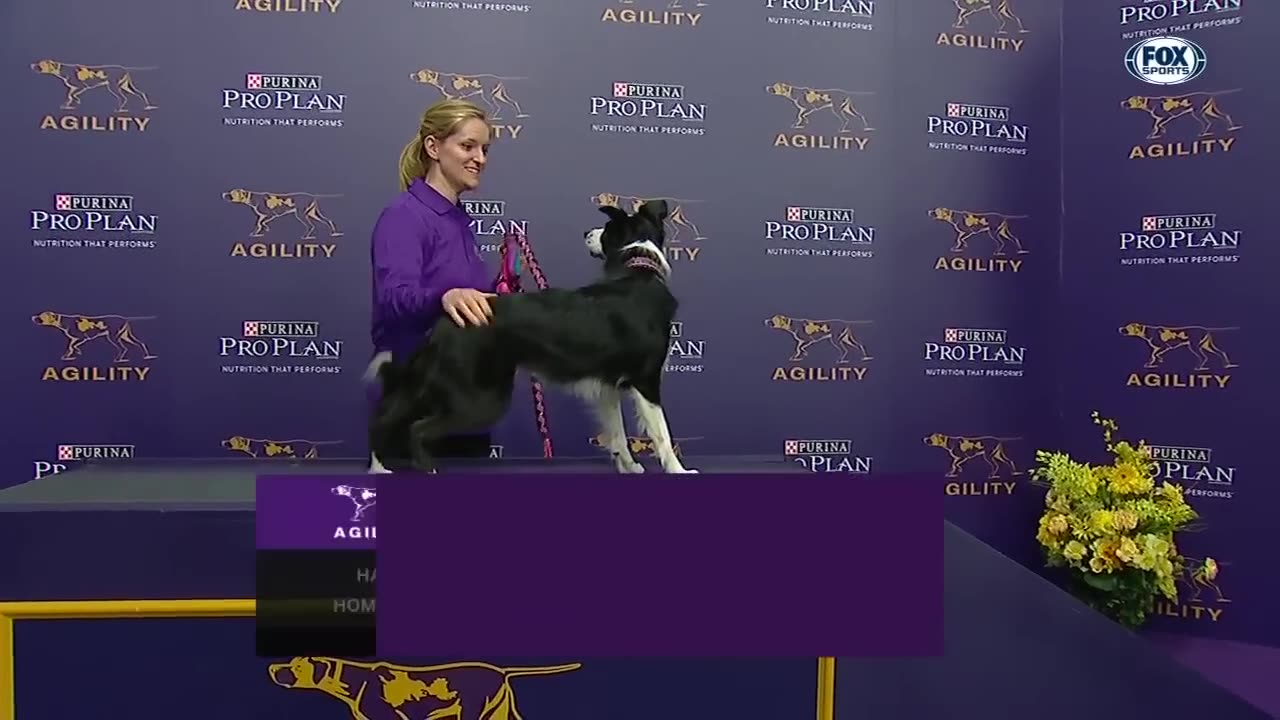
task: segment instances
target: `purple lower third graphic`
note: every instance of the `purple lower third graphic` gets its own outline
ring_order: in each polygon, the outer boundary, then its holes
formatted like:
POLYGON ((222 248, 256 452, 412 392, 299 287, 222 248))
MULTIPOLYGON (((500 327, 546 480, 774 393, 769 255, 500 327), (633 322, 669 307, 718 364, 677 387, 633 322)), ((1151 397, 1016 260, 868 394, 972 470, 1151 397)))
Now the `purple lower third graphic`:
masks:
POLYGON ((264 550, 313 550, 374 549, 377 535, 376 515, 377 489, 372 476, 285 476, 258 476, 256 486, 256 524, 257 548, 264 550))
POLYGON ((936 491, 936 478, 834 474, 601 476, 578 474, 540 475, 536 483, 518 475, 380 476, 378 489, 387 499, 378 551, 377 653, 384 656, 593 657, 917 657, 942 653, 943 496, 936 491))

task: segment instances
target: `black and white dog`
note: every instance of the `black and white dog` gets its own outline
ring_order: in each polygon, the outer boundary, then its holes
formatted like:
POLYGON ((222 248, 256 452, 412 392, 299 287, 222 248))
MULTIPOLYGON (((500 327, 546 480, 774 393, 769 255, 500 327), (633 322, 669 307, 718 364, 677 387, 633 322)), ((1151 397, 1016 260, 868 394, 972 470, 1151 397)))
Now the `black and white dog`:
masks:
POLYGON ((485 431, 508 412, 517 370, 523 369, 547 383, 565 386, 590 404, 618 473, 644 472, 629 450, 621 409, 624 393, 633 398, 641 431, 650 437, 664 473, 691 473, 676 456, 662 406, 661 383, 670 345, 670 329, 678 304, 667 284, 672 270, 664 254, 666 203, 656 200, 642 205, 633 216, 615 207, 600 207, 609 218, 604 226, 585 233, 588 251, 603 262, 605 278, 579 289, 555 289, 492 297, 493 317, 487 326, 458 327, 448 318, 442 318, 425 343, 403 362, 385 362, 378 372, 383 388, 382 401, 370 426, 371 472, 390 472, 383 463, 410 461, 412 468, 430 472, 436 468, 427 448, 430 441, 450 435, 485 431))

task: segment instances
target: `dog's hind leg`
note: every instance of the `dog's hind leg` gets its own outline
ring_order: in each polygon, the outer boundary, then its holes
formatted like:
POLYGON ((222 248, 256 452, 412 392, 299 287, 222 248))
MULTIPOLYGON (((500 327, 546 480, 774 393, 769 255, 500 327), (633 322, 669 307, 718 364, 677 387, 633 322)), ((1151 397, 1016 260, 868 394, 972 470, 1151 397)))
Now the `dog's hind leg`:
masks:
POLYGON ((382 394, 373 399, 367 430, 367 437, 370 454, 370 461, 367 470, 367 474, 387 474, 404 467, 409 455, 406 443, 409 425, 413 418, 408 414, 411 406, 382 394))
POLYGON ((640 474, 644 472, 643 466, 634 459, 628 444, 622 414, 622 395, 617 388, 591 384, 575 387, 575 391, 589 403, 599 424, 600 434, 600 445, 610 452, 616 471, 623 474, 640 474))
POLYGON ((392 433, 389 427, 379 419, 375 419, 370 425, 369 436, 370 459, 367 474, 389 474, 394 472, 384 464, 384 459, 393 461, 401 454, 396 452, 392 443, 392 433))
MULTIPOLYGON (((491 429, 508 410, 514 382, 514 371, 496 379, 487 377, 483 385, 467 385, 463 379, 455 379, 449 399, 434 404, 435 412, 429 416, 413 422, 409 430, 410 451, 414 468, 426 472, 435 472, 435 462, 429 449, 440 439, 460 434, 482 432, 491 429)), ((435 398, 446 398, 445 393, 432 393, 435 398)))
POLYGON ((440 432, 437 418, 430 417, 414 421, 409 429, 409 439, 411 462, 414 469, 432 474, 436 472, 435 462, 430 453, 430 448, 438 438, 442 437, 444 433, 440 432))
POLYGON ((664 472, 674 474, 697 473, 697 470, 685 468, 674 452, 671 436, 660 401, 659 384, 656 379, 649 383, 638 384, 632 390, 641 429, 654 442, 654 453, 658 458, 664 472))
POLYGON ((383 465, 376 452, 371 452, 369 465, 367 470, 367 474, 390 474, 393 472, 383 465))

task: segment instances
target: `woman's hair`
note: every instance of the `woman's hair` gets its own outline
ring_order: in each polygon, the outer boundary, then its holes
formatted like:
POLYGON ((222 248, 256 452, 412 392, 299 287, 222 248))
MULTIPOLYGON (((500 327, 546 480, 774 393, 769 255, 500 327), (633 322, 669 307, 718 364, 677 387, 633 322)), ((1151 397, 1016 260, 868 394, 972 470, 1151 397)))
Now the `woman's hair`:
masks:
POLYGON ((455 133, 461 124, 472 119, 477 119, 487 122, 486 114, 477 106, 465 100, 445 99, 430 106, 423 113, 418 131, 415 136, 403 149, 399 163, 399 171, 402 190, 407 190, 414 180, 425 177, 432 161, 426 154, 424 145, 426 138, 434 136, 440 143, 455 133))

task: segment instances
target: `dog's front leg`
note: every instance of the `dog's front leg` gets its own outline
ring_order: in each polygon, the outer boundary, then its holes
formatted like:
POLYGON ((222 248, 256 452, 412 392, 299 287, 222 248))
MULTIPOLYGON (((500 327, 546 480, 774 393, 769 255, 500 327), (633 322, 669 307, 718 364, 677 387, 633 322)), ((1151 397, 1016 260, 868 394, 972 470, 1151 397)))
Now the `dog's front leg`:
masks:
POLYGON ((596 418, 600 430, 599 445, 610 453, 617 472, 625 474, 639 474, 644 472, 643 466, 636 462, 632 454, 628 443, 621 410, 621 393, 615 388, 590 382, 577 384, 573 391, 589 405, 596 418))
POLYGON ((633 395, 641 428, 654 443, 654 453, 658 458, 664 472, 673 474, 698 473, 693 469, 686 469, 675 454, 669 429, 661 405, 646 398, 644 393, 637 389, 632 390, 633 395))
POLYGON ((621 394, 616 388, 600 388, 595 393, 591 401, 602 435, 602 444, 610 453, 617 472, 624 474, 643 474, 644 467, 634 459, 628 444, 622 415, 621 394))

